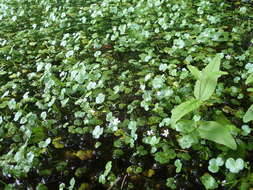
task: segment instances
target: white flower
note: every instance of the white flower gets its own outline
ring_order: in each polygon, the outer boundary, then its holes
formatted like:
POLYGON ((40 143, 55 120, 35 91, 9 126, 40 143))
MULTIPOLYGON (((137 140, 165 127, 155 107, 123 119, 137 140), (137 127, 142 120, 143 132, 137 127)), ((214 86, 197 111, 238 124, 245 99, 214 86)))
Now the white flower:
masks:
POLYGON ((167 137, 169 134, 169 130, 167 128, 166 131, 165 129, 161 135, 165 137, 167 137))
POLYGON ((154 134, 155 133, 151 130, 149 130, 148 132, 147 130, 147 135, 150 136, 154 134))
POLYGON ((113 119, 113 121, 111 123, 112 125, 117 126, 120 122, 121 121, 117 118, 113 119))
POLYGON ((225 58, 229 60, 230 58, 231 60, 231 55, 226 55, 225 58))

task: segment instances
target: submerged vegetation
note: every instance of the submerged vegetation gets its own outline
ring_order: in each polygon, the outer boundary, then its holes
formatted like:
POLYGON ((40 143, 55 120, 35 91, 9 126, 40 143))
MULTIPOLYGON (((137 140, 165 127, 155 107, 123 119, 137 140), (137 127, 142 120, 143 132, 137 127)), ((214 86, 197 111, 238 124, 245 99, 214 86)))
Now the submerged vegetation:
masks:
POLYGON ((122 189, 126 190, 137 189, 153 190, 172 189, 188 190, 193 189, 232 189, 247 190, 253 188, 252 158, 253 144, 252 129, 253 107, 253 2, 249 0, 17 0, 0 0, 0 189, 9 190, 15 189, 60 190, 122 189))

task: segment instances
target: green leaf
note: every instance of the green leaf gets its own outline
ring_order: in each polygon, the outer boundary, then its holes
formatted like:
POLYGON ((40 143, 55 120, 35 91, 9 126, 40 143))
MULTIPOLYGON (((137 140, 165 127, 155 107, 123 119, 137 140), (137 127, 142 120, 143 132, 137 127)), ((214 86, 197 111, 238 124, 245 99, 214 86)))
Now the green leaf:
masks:
POLYGON ((105 184, 106 180, 106 178, 111 170, 112 166, 112 161, 108 161, 105 167, 105 169, 104 173, 99 176, 99 182, 103 184, 105 184))
POLYGON ((61 142, 62 138, 63 137, 57 137, 53 139, 52 144, 53 144, 55 148, 60 149, 60 148, 64 148, 64 144, 61 142))
POLYGON ((249 135, 251 132, 251 127, 250 129, 248 125, 243 125, 242 128, 242 135, 245 136, 249 135))
POLYGON ((155 160, 161 164, 164 164, 169 163, 170 160, 175 158, 176 156, 176 155, 175 151, 171 149, 166 149, 168 150, 157 152, 155 155, 155 160))
POLYGON ((218 78, 222 75, 226 73, 219 70, 220 66, 220 62, 221 58, 220 55, 216 55, 216 56, 206 67, 201 73, 202 74, 199 80, 196 82, 194 90, 194 96, 198 99, 204 101, 210 98, 214 92, 217 84, 218 78))
POLYGON ((194 143, 195 142, 193 137, 190 135, 185 135, 183 136, 179 138, 178 137, 178 142, 181 148, 186 149, 191 147, 194 143))
POLYGON ((187 67, 190 71, 193 76, 198 80, 200 80, 201 76, 201 71, 199 71, 197 67, 189 65, 187 67))
POLYGON ((224 160, 223 162, 222 158, 218 157, 219 158, 214 159, 216 158, 211 158, 213 159, 209 160, 209 163, 208 170, 213 173, 217 173, 219 171, 219 167, 223 165, 224 164, 224 160))
POLYGON ((51 138, 48 138, 44 141, 42 141, 38 144, 40 148, 46 148, 51 142, 51 138))
POLYGON ((248 93, 249 92, 253 92, 253 88, 247 88, 248 93))
POLYGON ((215 179, 216 178, 214 178, 209 174, 208 173, 204 174, 201 178, 201 181, 205 187, 205 189, 214 189, 218 188, 218 185, 215 179))
POLYGON ((36 190, 48 190, 47 186, 41 183, 40 183, 36 186, 36 190))
POLYGON ((21 116, 22 116, 22 112, 20 111, 19 111, 15 114, 14 118, 14 121, 18 121, 21 116))
POLYGON ((222 125, 227 126, 232 134, 238 134, 240 131, 240 129, 236 127, 236 126, 231 123, 231 121, 229 121, 227 117, 223 114, 219 114, 219 115, 214 116, 214 121, 215 121, 222 125))
POLYGON ((8 103, 9 109, 13 110, 16 106, 16 103, 15 99, 11 99, 8 103))
POLYGON ((177 188, 175 182, 176 181, 172 178, 167 178, 166 185, 168 187, 171 189, 176 189, 177 188))
POLYGON ((202 74, 207 74, 211 72, 218 72, 220 68, 220 64, 221 58, 222 58, 220 54, 217 54, 208 65, 204 68, 203 72, 205 72, 202 74))
POLYGON ((94 129, 92 133, 93 137, 93 138, 98 139, 103 133, 103 128, 101 128, 98 124, 94 129))
POLYGON ((226 168, 230 170, 231 173, 237 173, 244 168, 244 161, 240 158, 239 158, 236 160, 232 159, 234 158, 231 158, 227 159, 225 164, 226 168))
POLYGON ((62 182, 59 186, 59 190, 65 190, 63 189, 67 186, 63 183, 62 182))
POLYGON ((243 117, 243 122, 246 123, 252 120, 253 120, 253 104, 252 104, 247 111, 243 117))
POLYGON ((217 173, 219 170, 219 166, 215 164, 210 164, 209 162, 208 170, 213 173, 217 173))
POLYGON ((162 76, 158 76, 154 78, 152 82, 152 84, 153 88, 158 89, 162 87, 163 85, 165 80, 164 79, 162 76))
POLYGON ((217 84, 218 78, 224 73, 220 72, 218 73, 210 72, 212 73, 202 74, 204 75, 201 79, 196 82, 194 90, 194 96, 198 99, 203 101, 207 100, 211 97, 215 90, 217 84))
POLYGON ((224 145, 234 150, 237 148, 236 142, 235 141, 233 137, 230 133, 229 127, 225 125, 223 125, 217 122, 211 121, 207 121, 205 122, 201 122, 199 127, 198 130, 199 133, 201 138, 213 141, 214 142, 224 145))
POLYGON ((111 161, 107 162, 107 163, 105 167, 105 170, 104 175, 107 176, 111 170, 112 166, 112 161, 111 161))
POLYGON ((217 157, 216 160, 216 162, 218 166, 222 166, 224 163, 223 159, 221 157, 217 157))
POLYGON ((151 136, 153 137, 148 138, 147 143, 151 145, 152 146, 153 146, 159 143, 160 139, 160 137, 157 138, 156 136, 151 136))
POLYGON ((193 111, 199 108, 202 102, 202 101, 194 99, 191 99, 191 100, 184 102, 172 110, 171 123, 173 125, 180 119, 185 115, 192 111, 193 111))
POLYGON ((68 190, 73 190, 75 185, 75 179, 74 178, 75 177, 71 178, 70 183, 70 187, 69 185, 68 190))
POLYGON ((246 80, 246 84, 252 83, 253 81, 253 73, 251 73, 246 80))
POLYGON ((98 94, 98 96, 96 98, 96 103, 99 104, 103 103, 105 99, 105 95, 102 93, 98 94))
POLYGON ((178 160, 175 160, 174 164, 176 167, 176 173, 179 173, 181 171, 182 167, 182 161, 181 163, 180 159, 176 159, 178 160))

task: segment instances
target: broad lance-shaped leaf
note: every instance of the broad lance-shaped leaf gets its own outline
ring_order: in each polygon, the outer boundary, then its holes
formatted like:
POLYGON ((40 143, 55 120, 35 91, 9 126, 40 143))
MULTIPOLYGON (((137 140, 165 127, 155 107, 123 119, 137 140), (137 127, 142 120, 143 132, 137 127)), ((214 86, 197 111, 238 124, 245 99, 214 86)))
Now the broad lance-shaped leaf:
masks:
POLYGON ((253 81, 253 74, 250 74, 248 78, 246 80, 246 84, 252 83, 253 81))
POLYGON ((187 67, 190 71, 193 76, 198 80, 200 80, 201 76, 201 71, 197 70, 199 69, 193 66, 189 65, 187 67))
POLYGON ((201 78, 196 82, 194 90, 194 96, 198 99, 204 101, 210 98, 214 92, 217 84, 218 78, 222 75, 227 73, 220 71, 219 70, 220 66, 220 62, 221 58, 220 55, 217 55, 206 67, 201 73, 201 78))
POLYGON ((237 148, 237 145, 232 135, 231 135, 229 127, 225 125, 223 125, 217 122, 213 121, 202 121, 204 122, 200 122, 200 128, 199 126, 198 131, 199 133, 201 138, 209 140, 226 146, 234 150, 237 148))
POLYGON ((253 120, 253 105, 251 105, 245 114, 243 118, 243 122, 247 123, 248 122, 252 120, 253 120))
POLYGON ((204 69, 202 72, 205 72, 202 74, 206 74, 212 72, 218 72, 220 68, 220 63, 222 56, 219 54, 217 54, 204 69))
POLYGON ((217 84, 218 78, 222 75, 226 74, 226 72, 212 72, 205 75, 199 80, 198 79, 195 85, 194 91, 194 95, 196 98, 201 100, 204 101, 210 98, 214 92, 217 84))
POLYGON ((214 118, 213 118, 216 122, 220 124, 220 125, 227 126, 227 127, 230 131, 230 132, 235 134, 240 133, 241 129, 238 128, 234 125, 233 124, 224 114, 220 113, 218 114, 220 115, 214 115, 214 118))
POLYGON ((173 109, 172 111, 171 122, 173 126, 179 119, 180 119, 185 115, 190 112, 197 109, 198 108, 199 108, 202 102, 202 101, 194 99, 192 99, 182 103, 173 109))

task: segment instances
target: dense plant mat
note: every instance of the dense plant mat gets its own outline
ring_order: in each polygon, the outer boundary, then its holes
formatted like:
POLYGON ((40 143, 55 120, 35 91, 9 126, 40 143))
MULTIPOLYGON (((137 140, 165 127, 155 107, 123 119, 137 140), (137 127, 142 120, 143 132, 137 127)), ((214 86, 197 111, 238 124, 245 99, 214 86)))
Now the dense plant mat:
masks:
POLYGON ((105 189, 109 190, 154 189, 234 189, 247 190, 253 188, 253 142, 252 131, 253 109, 253 2, 248 0, 87 0, 0 0, 0 189, 72 190, 105 189))

